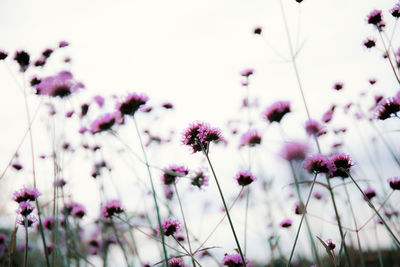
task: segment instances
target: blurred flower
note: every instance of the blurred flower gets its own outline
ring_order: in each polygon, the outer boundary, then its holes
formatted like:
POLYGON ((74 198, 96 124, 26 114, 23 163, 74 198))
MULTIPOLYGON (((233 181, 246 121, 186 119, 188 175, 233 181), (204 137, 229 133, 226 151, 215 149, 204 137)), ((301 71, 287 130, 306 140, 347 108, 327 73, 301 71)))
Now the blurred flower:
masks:
POLYGON ((13 194, 13 201, 17 202, 18 203, 29 201, 34 201, 41 195, 37 189, 36 188, 30 189, 24 187, 19 190, 20 191, 15 191, 13 194))
POLYGON ((332 239, 328 239, 325 241, 327 245, 329 248, 329 249, 334 250, 336 246, 333 242, 332 239))
POLYGON ((8 54, 6 51, 0 49, 0 60, 3 60, 7 58, 8 54))
POLYGON ((184 261, 180 258, 172 258, 168 260, 168 266, 171 267, 185 267, 184 261))
POLYGON ((73 113, 74 115, 74 110, 69 110, 71 111, 67 111, 65 114, 66 117, 68 118, 72 117, 73 113))
POLYGON ((116 200, 113 200, 106 203, 106 204, 101 207, 101 214, 102 218, 107 219, 105 218, 110 218, 116 214, 120 214, 120 213, 124 212, 124 210, 121 205, 120 201, 116 200))
POLYGON ((368 188, 363 191, 367 198, 370 200, 374 197, 376 196, 376 194, 375 190, 371 188, 368 188))
POLYGON ((354 162, 351 160, 350 156, 343 153, 339 153, 334 155, 330 157, 330 159, 333 163, 335 167, 335 169, 332 174, 331 177, 340 177, 345 178, 349 177, 348 173, 349 173, 352 166, 354 166, 354 162))
POLYGON ((17 219, 17 223, 23 226, 25 226, 25 218, 27 221, 27 226, 30 227, 34 225, 32 224, 34 224, 39 220, 33 215, 29 215, 26 217, 20 217, 17 219))
POLYGON ((174 220, 169 217, 165 219, 163 219, 162 225, 162 229, 165 236, 175 235, 174 234, 180 229, 180 224, 178 220, 174 220))
POLYGON ((367 15, 367 23, 376 26, 377 29, 381 30, 385 25, 384 20, 383 22, 382 10, 375 10, 377 9, 373 10, 367 15))
POLYGON ((342 89, 343 89, 344 85, 344 83, 342 82, 337 82, 331 87, 335 90, 338 91, 342 89))
POLYGON ((253 147, 261 143, 261 136, 257 130, 255 129, 251 129, 249 130, 241 136, 239 148, 244 146, 248 146, 253 147))
POLYGON ((280 156, 284 159, 289 161, 298 160, 300 161, 305 159, 307 151, 309 149, 307 145, 303 143, 296 141, 289 141, 283 143, 280 153, 280 156))
POLYGON ((400 190, 400 181, 399 177, 394 177, 390 178, 387 180, 390 186, 393 190, 400 190))
POLYGON ((42 55, 46 58, 49 58, 54 51, 54 50, 50 48, 46 48, 46 49, 42 51, 42 55))
POLYGON ((117 114, 113 113, 114 114, 108 113, 99 117, 99 118, 92 122, 90 129, 91 133, 94 134, 105 131, 110 130, 115 123, 117 119, 117 114))
POLYGON ((24 201, 23 202, 19 202, 19 208, 15 211, 19 214, 20 214, 25 217, 32 213, 33 209, 34 211, 34 206, 28 202, 24 201))
POLYGON ((89 248, 89 253, 92 255, 96 255, 100 253, 101 251, 101 242, 95 238, 93 238, 88 242, 89 248))
POLYGON ((174 190, 170 187, 169 186, 165 186, 164 189, 164 194, 167 199, 170 200, 172 199, 174 194, 174 190))
POLYGON ((54 227, 55 221, 53 216, 50 216, 46 217, 43 221, 43 226, 45 230, 52 231, 53 227, 54 227))
POLYGON ((253 28, 253 33, 257 35, 261 35, 262 31, 262 26, 257 26, 253 28))
POLYGON ((75 204, 72 209, 71 211, 71 215, 79 218, 83 218, 86 214, 86 210, 84 206, 81 204, 75 203, 75 204))
POLYGON ((142 94, 132 93, 127 95, 123 101, 117 103, 116 108, 122 115, 130 115, 132 116, 139 110, 140 106, 144 105, 149 99, 146 95, 142 94))
POLYGON ((307 135, 312 136, 320 136, 326 133, 326 132, 322 125, 317 121, 311 119, 306 122, 305 127, 307 135))
POLYGON ((207 123, 196 121, 189 126, 183 133, 181 142, 185 145, 187 145, 191 147, 193 153, 197 152, 202 151, 201 144, 203 145, 206 151, 207 151, 211 142, 219 142, 224 140, 219 129, 212 127, 207 123))
POLYGON ((290 102, 288 101, 279 101, 272 104, 268 107, 265 110, 262 115, 265 121, 266 120, 270 122, 270 123, 274 122, 278 122, 278 124, 287 113, 291 112, 290 102))
POLYGON ((247 78, 252 75, 254 74, 254 69, 252 68, 248 68, 250 69, 245 69, 240 72, 240 75, 244 77, 248 77, 247 78))
POLYGON ((87 114, 89 110, 90 105, 87 103, 83 103, 81 106, 81 112, 80 116, 81 118, 87 115, 87 114))
POLYGON ((336 170, 335 166, 332 161, 325 156, 324 156, 320 154, 316 154, 307 158, 303 166, 308 172, 316 174, 323 173, 325 173, 329 175, 332 175, 336 170))
POLYGON ((18 162, 13 162, 15 163, 11 163, 13 164, 11 165, 14 169, 18 171, 22 169, 23 169, 23 168, 22 164, 18 162))
POLYGON ((394 7, 390 10, 391 15, 397 19, 400 17, 400 2, 396 3, 394 7))
MULTIPOLYGON (((240 254, 225 254, 225 255, 221 263, 222 265, 230 267, 240 267, 244 266, 241 258, 240 254)), ((253 266, 248 260, 245 256, 244 258, 246 265, 246 266, 251 267, 253 266)))
POLYGON ((369 49, 376 46, 376 40, 372 38, 369 37, 363 41, 363 45, 367 48, 369 49))
POLYGON ((208 186, 209 177, 206 175, 205 174, 203 170, 198 170, 195 174, 191 179, 191 184, 194 186, 199 187, 197 188, 202 189, 207 186, 208 186))
POLYGON ((376 109, 375 114, 376 119, 383 120, 390 118, 392 115, 397 116, 397 114, 400 110, 400 102, 399 98, 395 97, 389 97, 391 98, 387 98, 380 101, 376 109))
POLYGON ((163 174, 161 178, 163 183, 163 184, 168 185, 174 184, 176 180, 176 178, 182 176, 186 176, 189 172, 189 170, 184 166, 172 165, 165 169, 163 174))
POLYGON ((17 51, 14 56, 14 60, 19 64, 21 73, 22 72, 25 72, 28 68, 30 64, 30 55, 26 52, 22 50, 18 51, 17 51))
POLYGON ((74 80, 73 75, 68 71, 62 71, 55 75, 46 77, 42 79, 40 83, 35 86, 38 95, 47 95, 53 97, 58 97, 63 98, 68 96, 80 89, 84 88, 83 84, 74 80))
POLYGON ((234 179, 237 181, 240 186, 245 186, 250 184, 257 179, 256 178, 251 172, 250 172, 246 170, 245 171, 241 171, 236 174, 234 179))
POLYGON ((69 42, 68 42, 64 40, 63 40, 59 42, 59 48, 63 48, 64 47, 69 46, 69 42))
POLYGON ((105 100, 104 97, 103 97, 99 95, 95 96, 94 95, 93 99, 97 104, 101 109, 104 105, 105 100))
POLYGON ((292 224, 292 220, 290 219, 286 219, 284 220, 280 223, 280 226, 283 228, 289 228, 292 224))
POLYGON ((374 78, 369 78, 368 82, 372 85, 373 85, 378 81, 374 78))
POLYGON ((322 199, 323 195, 322 197, 322 194, 316 191, 316 192, 313 193, 313 197, 318 200, 322 199))
POLYGON ((173 105, 171 102, 166 102, 161 105, 161 106, 166 109, 173 109, 174 106, 173 105))

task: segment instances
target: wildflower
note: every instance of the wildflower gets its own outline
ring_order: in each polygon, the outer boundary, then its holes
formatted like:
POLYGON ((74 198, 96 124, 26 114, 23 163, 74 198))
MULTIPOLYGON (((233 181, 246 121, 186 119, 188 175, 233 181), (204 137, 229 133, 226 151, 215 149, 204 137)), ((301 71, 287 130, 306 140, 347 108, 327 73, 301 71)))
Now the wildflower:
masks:
POLYGON ((46 59, 45 57, 42 57, 38 58, 38 59, 33 62, 35 63, 33 63, 35 67, 43 67, 46 63, 46 59))
POLYGON ((256 178, 253 174, 246 170, 247 171, 241 171, 236 174, 235 179, 238 183, 241 186, 245 186, 251 184, 254 180, 255 182, 256 178))
POLYGON ((391 15, 397 19, 400 17, 400 2, 396 3, 394 7, 390 10, 391 15))
POLYGON ((161 105, 161 106, 166 109, 173 109, 173 107, 174 107, 172 103, 168 102, 166 102, 161 105))
POLYGON ((172 199, 174 194, 174 190, 171 187, 167 186, 165 187, 164 188, 164 194, 167 199, 170 200, 172 199))
POLYGON ((63 98, 68 96, 80 89, 84 88, 83 84, 74 80, 73 75, 68 71, 62 71, 55 75, 46 77, 42 79, 40 83, 35 86, 37 95, 47 95, 53 97, 58 97, 63 98))
POLYGON ((83 218, 86 214, 86 210, 84 206, 81 204, 75 203, 71 211, 71 215, 79 218, 83 218))
POLYGON ((376 40, 372 38, 367 38, 367 39, 363 41, 363 45, 367 48, 369 49, 376 46, 376 40))
POLYGON ((100 253, 101 251, 101 242, 95 238, 93 238, 88 242, 89 248, 89 253, 92 255, 96 255, 100 253))
POLYGON ((336 246, 333 242, 332 239, 328 239, 325 241, 330 250, 334 250, 336 246))
POLYGON ((280 223, 280 226, 283 228, 289 228, 292 224, 292 220, 290 219, 286 219, 284 220, 280 223))
POLYGON ((320 154, 316 154, 307 158, 304 163, 303 168, 307 170, 308 172, 316 174, 323 173, 325 173, 329 175, 332 175, 336 170, 334 163, 329 159, 327 157, 320 154))
POLYGON ((392 177, 394 178, 390 178, 387 180, 390 186, 393 190, 400 190, 400 181, 399 177, 392 177))
POLYGON ((323 114, 322 118, 322 122, 327 123, 331 121, 333 116, 333 111, 331 110, 329 110, 323 114))
POLYGON ((17 51, 14 56, 14 60, 19 64, 21 73, 22 72, 25 72, 28 68, 30 64, 30 55, 26 52, 22 50, 18 51, 17 51))
POLYGON ((343 89, 344 85, 344 83, 342 82, 337 82, 331 87, 335 90, 338 91, 342 89, 343 89))
POLYGON ((97 104, 101 109, 104 105, 105 100, 104 97, 103 97, 99 95, 95 96, 94 95, 93 99, 97 104))
POLYGON ((254 26, 253 33, 257 35, 261 35, 262 31, 262 26, 256 26, 255 28, 254 26))
POLYGON ((20 214, 25 217, 32 213, 33 209, 34 211, 34 206, 28 202, 24 201, 23 202, 19 202, 19 206, 18 210, 15 211, 19 214, 20 214))
POLYGON ((326 133, 326 132, 322 125, 317 121, 311 119, 306 122, 305 127, 307 135, 312 136, 320 136, 326 133))
POLYGON ((376 194, 375 190, 371 188, 368 188, 363 191, 367 198, 370 200, 374 197, 376 196, 376 194))
POLYGON ((180 228, 180 224, 178 220, 174 220, 169 217, 165 219, 164 219, 162 223, 162 229, 165 236, 167 236, 174 235, 180 228))
POLYGON ((78 132, 81 134, 83 134, 88 131, 88 128, 84 126, 82 126, 79 130, 78 132))
POLYGON ((254 69, 252 68, 248 68, 250 69, 245 69, 240 72, 240 75, 247 78, 252 75, 254 74, 254 69))
POLYGON ((115 123, 116 121, 116 114, 107 113, 99 117, 99 118, 92 122, 90 129, 91 133, 94 134, 105 131, 110 130, 115 123))
POLYGON ((3 60, 7 58, 8 54, 6 51, 0 49, 0 60, 3 60))
POLYGON ((22 169, 23 169, 23 168, 22 164, 18 162, 14 162, 12 165, 13 168, 18 171, 22 169))
MULTIPOLYGON (((240 254, 225 254, 225 255, 221 263, 222 265, 230 267, 240 267, 244 266, 241 258, 240 254)), ((253 266, 248 260, 246 257, 244 257, 246 265, 246 266, 251 267, 253 266)))
POLYGON ((163 184, 168 185, 174 184, 178 176, 186 176, 189 172, 189 170, 184 166, 172 165, 165 169, 161 179, 162 179, 163 184))
POLYGON ((74 110, 69 110, 71 111, 68 111, 65 113, 65 117, 70 118, 71 118, 74 113, 74 110))
POLYGON ((121 205, 120 201, 116 200, 113 200, 106 203, 106 204, 101 207, 101 215, 104 219, 109 218, 110 218, 116 214, 120 214, 120 213, 124 212, 124 210, 121 205))
POLYGON ((41 195, 37 189, 36 188, 30 189, 24 187, 19 190, 20 191, 15 191, 13 195, 13 200, 18 203, 29 201, 34 201, 41 195))
POLYGON ((253 147, 261 143, 261 136, 257 130, 255 129, 250 129, 248 132, 244 133, 241 137, 239 148, 244 146, 248 146, 253 147))
POLYGON ((289 142, 284 142, 280 152, 280 156, 284 159, 288 161, 293 161, 300 160, 298 161, 304 160, 306 156, 306 152, 308 151, 308 147, 306 144, 299 142, 295 141, 291 141, 289 142))
POLYGON ((279 123, 285 115, 291 111, 290 102, 288 101, 279 101, 272 104, 268 107, 267 107, 263 113, 263 118, 271 123, 273 122, 277 122, 279 123))
POLYGON ((202 145, 207 152, 211 142, 219 142, 224 140, 219 129, 212 127, 207 123, 197 121, 193 123, 186 129, 182 135, 182 143, 191 147, 193 153, 197 152, 202 151, 202 145))
POLYGON ((316 191, 316 192, 313 193, 313 197, 318 200, 322 199, 323 195, 322 197, 322 194, 316 191))
POLYGON ((399 98, 395 97, 389 97, 391 98, 387 98, 380 101, 376 109, 375 114, 376 119, 383 120, 390 118, 392 115, 397 116, 397 112, 399 112, 400 110, 400 102, 399 98))
POLYGON ((46 58, 49 58, 54 51, 54 50, 50 48, 46 48, 46 49, 42 51, 42 55, 46 58))
POLYGON ((191 183, 193 186, 197 186, 200 189, 208 185, 209 177, 206 175, 205 174, 203 170, 200 170, 195 173, 195 174, 191 179, 191 183))
POLYGON ((46 217, 43 221, 43 225, 44 229, 49 230, 47 231, 52 231, 53 228, 55 223, 54 218, 51 216, 46 217))
POLYGON ((133 93, 126 96, 125 100, 117 103, 116 108, 123 115, 129 115, 133 116, 138 109, 147 102, 149 98, 146 95, 142 94, 133 93))
POLYGON ((373 85, 378 81, 374 78, 369 78, 368 82, 372 85, 373 85))
POLYGON ((29 215, 26 217, 22 217, 18 218, 17 223, 23 226, 25 226, 25 220, 27 220, 27 226, 30 227, 38 221, 38 219, 33 215, 29 215))
POLYGON ((69 42, 68 42, 64 40, 62 41, 60 41, 59 44, 59 48, 63 48, 64 47, 69 46, 69 42))
POLYGON ((171 267, 183 267, 185 266, 184 261, 180 258, 172 258, 168 260, 168 266, 171 267))
POLYGON ((385 26, 385 24, 383 20, 382 11, 383 10, 376 10, 376 9, 372 11, 367 15, 367 23, 376 26, 379 30, 385 26))
POLYGON ((348 173, 349 173, 352 166, 354 166, 354 162, 351 160, 350 156, 343 153, 339 153, 334 155, 330 157, 330 159, 333 163, 335 167, 335 169, 333 172, 331 177, 340 177, 345 178, 349 177, 348 173))

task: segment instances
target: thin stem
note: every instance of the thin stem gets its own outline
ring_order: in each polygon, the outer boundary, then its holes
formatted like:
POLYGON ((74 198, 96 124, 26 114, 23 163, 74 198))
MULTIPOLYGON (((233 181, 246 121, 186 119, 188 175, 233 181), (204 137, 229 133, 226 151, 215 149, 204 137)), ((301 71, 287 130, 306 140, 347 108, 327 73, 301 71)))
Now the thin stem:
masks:
POLYGON ((400 79, 398 75, 391 59, 390 53, 383 38, 381 31, 378 28, 379 35, 383 44, 387 57, 389 61, 394 74, 398 83, 400 83, 400 79))
POLYGON ((113 221, 111 221, 111 225, 113 229, 114 233, 116 237, 117 242, 121 249, 123 253, 127 266, 130 266, 130 264, 124 247, 121 241, 117 230, 113 221))
POLYGON ((192 259, 192 263, 194 267, 196 266, 192 251, 188 229, 185 217, 183 210, 182 204, 180 198, 175 181, 174 183, 174 187, 177 197, 180 209, 184 224, 184 226, 187 238, 189 249, 190 255, 192 259))
MULTIPOLYGON (((142 140, 137 122, 135 117, 133 115, 133 118, 135 126, 140 143, 145 161, 149 176, 152 192, 153 197, 155 205, 156 212, 159 229, 162 229, 161 219, 159 210, 159 206, 158 206, 156 194, 153 181, 149 163, 147 157, 145 149, 142 140)), ((160 231, 161 238, 165 263, 163 264, 167 264, 168 260, 168 257, 165 245, 165 239, 163 231, 160 231)))
POLYGON ((24 267, 27 267, 28 265, 28 220, 26 216, 24 221, 25 227, 25 240, 26 238, 25 242, 24 255, 24 267))
POLYGON ((172 236, 179 246, 191 257, 193 263, 194 262, 195 262, 201 267, 201 265, 193 256, 192 252, 189 252, 177 239, 173 234, 172 236))
POLYGON ((246 267, 246 262, 243 254, 232 222, 227 205, 226 204, 225 200, 215 172, 213 166, 211 162, 204 146, 202 142, 198 141, 207 160, 213 174, 213 176, 217 185, 218 190, 223 203, 226 214, 233 234, 236 244, 240 254, 243 266, 246 267))

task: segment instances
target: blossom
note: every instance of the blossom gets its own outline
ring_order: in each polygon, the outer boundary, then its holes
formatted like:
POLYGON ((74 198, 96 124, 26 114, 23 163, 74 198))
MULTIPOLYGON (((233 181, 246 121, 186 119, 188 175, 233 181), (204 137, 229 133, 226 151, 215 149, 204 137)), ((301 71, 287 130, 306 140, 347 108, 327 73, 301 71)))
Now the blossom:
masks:
POLYGON ((328 239, 325 241, 330 250, 334 250, 336 246, 333 242, 332 239, 328 239))
POLYGON ((255 129, 251 129, 249 130, 241 136, 240 143, 239 147, 248 146, 253 147, 261 143, 261 136, 257 130, 255 129))
MULTIPOLYGON (((221 263, 222 265, 230 267, 242 267, 243 265, 243 263, 240 254, 225 254, 225 255, 221 263)), ((253 266, 248 260, 246 257, 244 257, 246 265, 246 266, 251 267, 253 266)))
POLYGON ((17 223, 23 226, 25 226, 25 220, 27 220, 27 226, 30 227, 38 221, 38 219, 33 215, 29 215, 26 217, 20 217, 17 219, 17 223))
POLYGON ((287 113, 291 112, 290 102, 288 101, 277 101, 266 108, 262 115, 264 119, 270 122, 270 123, 274 122, 278 122, 278 124, 287 113))
POLYGON ((307 158, 304 163, 303 168, 307 170, 308 172, 317 174, 321 173, 325 173, 329 175, 332 175, 336 170, 336 168, 333 162, 328 158, 327 157, 320 154, 316 154, 307 158))
POLYGON ((97 104, 100 108, 104 106, 105 99, 103 99, 105 98, 99 95, 97 95, 93 97, 93 99, 97 104))
POLYGON ((367 15, 367 23, 375 26, 379 29, 380 29, 385 26, 385 24, 383 20, 382 11, 383 10, 375 10, 377 9, 373 10, 367 15))
POLYGON ((11 165, 14 169, 18 171, 22 169, 23 169, 23 168, 22 164, 18 162, 13 162, 15 163, 11 163, 13 164, 11 165))
POLYGON ((117 118, 116 114, 114 113, 108 113, 99 117, 99 118, 92 122, 90 129, 91 133, 94 134, 105 131, 110 130, 115 123, 117 118))
POLYGON ((375 113, 375 115, 376 119, 383 120, 390 118, 392 115, 397 116, 397 112, 399 112, 400 110, 400 99, 396 97, 392 97, 381 100, 377 106, 375 113))
POLYGON ((183 267, 185 266, 184 261, 180 258, 172 258, 168 260, 168 266, 171 267, 183 267))
POLYGON ((283 220, 281 223, 280 221, 280 226, 283 228, 289 228, 292 224, 292 220, 290 219, 287 219, 283 220))
POLYGON ((337 91, 341 90, 342 88, 343 90, 344 84, 343 82, 337 82, 333 84, 332 88, 337 91))
POLYGON ((183 133, 181 142, 185 145, 190 146, 194 154, 196 152, 202 151, 202 145, 207 152, 210 142, 219 142, 224 140, 219 129, 212 127, 207 123, 196 121, 189 126, 183 133))
POLYGON ((246 171, 241 171, 236 174, 234 179, 238 182, 239 185, 244 186, 245 186, 250 184, 257 179, 256 178, 250 171, 244 170, 246 171))
POLYGON ((34 210, 34 206, 31 203, 24 201, 20 202, 19 203, 19 208, 15 211, 25 217, 29 215, 34 210))
POLYGON ((0 60, 3 60, 7 58, 8 54, 6 51, 0 49, 0 60))
POLYGON ((195 173, 195 174, 191 179, 191 183, 192 185, 197 187, 200 189, 204 188, 204 187, 208 186, 209 178, 204 172, 203 170, 200 170, 195 173))
POLYGON ((166 170, 165 168, 164 173, 162 176, 162 182, 166 185, 170 185, 175 183, 176 177, 181 176, 186 176, 189 172, 189 171, 185 166, 171 165, 166 170))
POLYGON ((164 102, 161 106, 166 109, 173 109, 174 105, 170 102, 164 102))
POLYGON ((38 188, 29 189, 25 187, 24 187, 19 190, 20 191, 15 191, 13 195, 13 200, 18 203, 23 202, 30 201, 34 201, 41 195, 37 189, 38 188))
POLYGON ((101 207, 101 215, 104 219, 109 218, 110 218, 116 214, 120 214, 120 213, 124 212, 124 210, 121 205, 120 201, 116 200, 111 200, 101 207))
POLYGON ((180 224, 178 220, 174 220, 169 217, 165 219, 163 219, 162 225, 162 229, 165 236, 175 235, 174 234, 180 229, 180 224))
POLYGON ((306 122, 305 127, 307 135, 312 136, 319 136, 325 134, 326 132, 322 125, 317 121, 311 119, 306 122))
POLYGON ((255 26, 253 29, 253 33, 257 35, 261 35, 262 31, 262 26, 255 26))
POLYGON ((366 197, 370 200, 374 197, 376 196, 376 194, 375 190, 371 188, 368 188, 363 191, 366 197))
POLYGON ((76 203, 75 204, 72 209, 71 211, 71 215, 79 218, 83 218, 86 214, 86 210, 84 206, 82 204, 76 203))
POLYGON ((335 177, 339 176, 340 177, 345 178, 349 177, 348 173, 349 173, 352 166, 354 166, 354 162, 351 160, 350 156, 343 153, 339 153, 334 155, 330 157, 330 159, 333 163, 335 167, 335 169, 332 174, 331 177, 335 177))
POLYGON ((72 73, 68 71, 62 71, 55 75, 46 77, 42 79, 39 84, 35 85, 36 91, 38 95, 47 95, 53 97, 58 97, 63 98, 68 96, 80 89, 84 88, 84 86, 81 82, 77 82, 73 77, 72 73))
POLYGON ((43 220, 43 225, 44 229, 49 230, 47 231, 52 231, 53 228, 55 223, 54 218, 55 217, 49 216, 47 217, 43 220))
POLYGON ((19 64, 21 73, 22 72, 25 72, 28 68, 30 64, 30 55, 26 52, 22 50, 18 51, 17 51, 14 56, 14 60, 19 64))
POLYGON ((284 142, 280 152, 280 156, 284 159, 288 161, 299 160, 304 160, 306 156, 306 154, 308 150, 309 149, 307 145, 303 143, 295 141, 290 141, 288 142, 284 142))
POLYGON ((247 68, 249 69, 245 69, 240 72, 240 75, 247 78, 252 75, 254 74, 254 69, 252 68, 247 68))
POLYGON ((63 40, 59 42, 59 48, 63 48, 64 47, 69 46, 69 42, 68 42, 64 40, 63 40))
POLYGON ((369 78, 368 82, 372 85, 376 83, 378 81, 374 78, 369 78))
POLYGON ((133 116, 139 108, 147 102, 149 98, 145 95, 143 94, 131 93, 126 96, 124 100, 117 103, 116 108, 122 115, 129 115, 133 116))
POLYGON ((376 40, 372 38, 369 37, 363 41, 363 45, 367 48, 369 49, 376 46, 376 40))
POLYGON ((394 177, 390 178, 387 180, 390 186, 393 190, 400 190, 400 181, 399 177, 394 177))
POLYGON ((391 15, 397 19, 400 17, 400 2, 396 3, 394 7, 390 10, 391 15))

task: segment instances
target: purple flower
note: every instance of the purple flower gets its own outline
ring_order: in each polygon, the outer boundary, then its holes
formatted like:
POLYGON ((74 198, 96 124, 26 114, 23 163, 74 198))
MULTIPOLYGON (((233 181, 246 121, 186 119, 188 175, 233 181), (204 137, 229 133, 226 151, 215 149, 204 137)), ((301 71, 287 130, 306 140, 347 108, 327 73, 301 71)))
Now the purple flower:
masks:
POLYGON ((30 227, 38 221, 38 219, 33 215, 29 215, 26 217, 19 217, 17 221, 17 223, 23 226, 25 226, 25 218, 27 221, 27 226, 30 227))
POLYGON ((400 181, 399 177, 394 177, 390 178, 387 180, 390 186, 393 190, 400 190, 400 181))
POLYGON ((89 251, 91 255, 96 255, 100 253, 101 251, 101 242, 95 238, 92 238, 88 243, 89 247, 89 251))
POLYGON ((164 219, 162 223, 162 229, 165 236, 167 236, 174 235, 180 228, 180 224, 178 220, 174 220, 169 217, 165 219, 164 219))
POLYGON ((384 120, 390 118, 392 115, 397 116, 397 114, 400 110, 400 102, 399 98, 395 97, 392 97, 381 100, 378 105, 375 112, 375 118, 380 120, 384 120))
POLYGON ((73 75, 68 71, 62 71, 57 74, 53 76, 49 76, 42 79, 40 83, 35 86, 38 95, 47 95, 53 97, 58 97, 63 98, 68 96, 80 89, 84 88, 83 84, 74 80, 73 75))
POLYGON ((320 136, 326 133, 326 132, 322 125, 317 121, 311 119, 306 122, 305 127, 307 135, 312 136, 320 136))
POLYGON ((190 146, 194 154, 196 152, 202 151, 202 145, 207 152, 210 142, 219 142, 224 140, 219 129, 212 127, 207 123, 196 121, 189 126, 183 133, 181 142, 185 145, 190 146))
POLYGON ((13 201, 17 202, 18 203, 29 201, 34 201, 41 195, 36 188, 30 189, 24 187, 19 190, 20 191, 15 191, 13 195, 13 201))
POLYGON ((13 164, 12 162, 12 167, 16 170, 18 171, 22 169, 23 169, 23 168, 22 164, 18 162, 14 162, 13 164))
POLYGON ((64 40, 63 40, 59 42, 59 48, 61 48, 69 46, 69 42, 68 42, 64 40))
POLYGON ((164 194, 167 199, 170 200, 173 198, 174 192, 173 188, 169 187, 170 186, 165 186, 164 189, 164 194))
POLYGON ((333 117, 333 112, 335 111, 331 109, 327 111, 323 114, 321 121, 325 123, 327 123, 331 121, 333 117))
POLYGON ((325 241, 330 250, 334 250, 336 246, 333 242, 332 239, 328 239, 325 241))
POLYGON ((122 115, 129 115, 133 116, 138 109, 147 102, 149 98, 146 95, 142 94, 132 93, 128 95, 127 95, 123 101, 117 103, 116 108, 122 115))
POLYGON ((49 58, 54 51, 54 50, 50 48, 46 48, 46 49, 42 51, 42 55, 46 58, 49 58))
POLYGON ((321 173, 325 173, 329 175, 329 176, 333 174, 332 173, 336 171, 335 165, 334 165, 332 161, 325 156, 324 156, 320 154, 316 154, 307 158, 304 163, 303 168, 307 170, 308 172, 317 174, 321 173))
POLYGON ((3 60, 7 58, 8 54, 6 51, 0 49, 0 60, 3 60))
POLYGON ((370 200, 374 197, 376 196, 376 194, 375 190, 371 188, 368 188, 363 191, 367 198, 370 200))
POLYGON ((274 122, 278 122, 278 124, 287 113, 291 112, 290 102, 288 101, 279 101, 272 104, 268 107, 265 110, 262 115, 264 120, 266 120, 270 122, 270 123, 274 122))
POLYGON ((308 150, 309 149, 307 145, 303 143, 295 141, 291 141, 289 142, 285 142, 282 147, 280 152, 280 156, 284 159, 289 161, 296 160, 304 160, 306 156, 306 154, 308 150))
POLYGON ((176 178, 182 176, 186 176, 189 172, 189 171, 185 166, 171 165, 166 170, 165 168, 164 173, 161 178, 163 183, 163 184, 168 185, 174 184, 176 180, 176 178))
POLYGON ((250 172, 246 170, 245 171, 241 171, 236 174, 234 179, 237 181, 240 186, 245 186, 250 184, 257 179, 256 178, 251 172, 250 172))
POLYGON ((32 213, 33 209, 34 211, 34 207, 31 203, 24 201, 23 202, 19 202, 19 208, 15 211, 25 217, 32 213))
POLYGON ((117 115, 116 113, 110 114, 112 113, 108 113, 99 117, 99 118, 92 122, 90 129, 91 133, 94 134, 105 131, 110 130, 115 123, 117 119, 117 115))
POLYGON ((14 56, 14 60, 19 64, 21 73, 22 72, 25 72, 28 68, 30 64, 30 55, 26 52, 22 50, 18 51, 17 51, 14 56))
POLYGON ((335 90, 338 91, 342 89, 343 89, 344 85, 344 83, 342 82, 337 82, 331 87, 335 90))
MULTIPOLYGON (((225 255, 221 263, 222 265, 230 267, 240 267, 244 266, 241 258, 240 254, 225 254, 225 255)), ((248 260, 246 257, 244 257, 246 265, 246 266, 251 267, 253 266, 248 260)))
POLYGON ((390 10, 391 15, 397 19, 400 17, 400 2, 396 3, 394 7, 390 10))
POLYGON ((351 160, 350 156, 343 153, 339 153, 332 156, 330 158, 335 167, 335 169, 332 173, 331 177, 340 177, 345 178, 349 177, 348 173, 349 173, 352 166, 354 166, 354 162, 351 160))
POLYGON ((69 110, 71 111, 67 111, 65 114, 66 117, 68 118, 72 117, 73 113, 74 115, 74 110, 69 110))
POLYGON ((283 220, 281 223, 280 221, 280 226, 283 228, 289 228, 292 224, 292 220, 290 219, 287 219, 283 220))
POLYGON ((184 261, 180 258, 172 258, 168 260, 168 266, 171 267, 185 267, 184 261))
POLYGON ((124 210, 121 205, 121 202, 117 200, 111 200, 101 207, 101 212, 100 212, 103 219, 105 219, 110 218, 116 214, 120 214, 120 213, 124 212, 124 210))
POLYGON ((380 30, 383 26, 384 28, 385 24, 383 20, 382 11, 383 10, 376 10, 376 9, 372 11, 367 15, 367 23, 375 26, 380 30))
POLYGON ((54 218, 51 216, 46 217, 43 221, 43 226, 45 230, 52 231, 53 228, 55 223, 54 218))
POLYGON ((54 181, 54 185, 57 187, 62 187, 60 188, 64 187, 67 183, 65 179, 61 178, 58 178, 54 181))
POLYGON ((195 173, 195 174, 191 179, 191 184, 194 186, 199 187, 197 188, 202 189, 207 186, 208 186, 209 177, 206 175, 205 174, 203 170, 200 170, 195 173))
POLYGON ((374 78, 369 78, 368 82, 372 85, 373 85, 378 81, 374 78))
POLYGON ((85 207, 81 204, 75 203, 75 204, 72 209, 71 211, 71 215, 76 217, 78 218, 82 218, 86 215, 86 211, 85 207))
POLYGON ((173 105, 171 102, 164 102, 161 106, 166 109, 173 109, 174 106, 173 105))
POLYGON ((257 26, 253 28, 253 33, 257 35, 261 35, 262 31, 262 26, 257 26))
POLYGON ((248 77, 247 78, 252 75, 254 74, 254 69, 252 68, 248 68, 250 69, 245 69, 240 72, 240 75, 244 77, 248 77))
POLYGON ((376 40, 372 38, 369 37, 363 41, 363 45, 367 48, 369 49, 376 46, 376 40))
POLYGON ((97 104, 101 109, 104 105, 105 100, 104 97, 103 97, 99 95, 95 96, 94 95, 93 99, 97 104))
POLYGON ((251 129, 249 130, 241 136, 239 148, 244 146, 248 146, 253 147, 261 143, 261 136, 257 130, 255 129, 251 129))
POLYGON ((323 197, 321 193, 317 192, 314 192, 313 195, 314 198, 318 200, 322 199, 322 197, 323 197))

